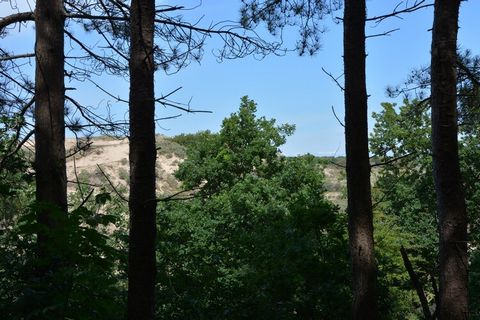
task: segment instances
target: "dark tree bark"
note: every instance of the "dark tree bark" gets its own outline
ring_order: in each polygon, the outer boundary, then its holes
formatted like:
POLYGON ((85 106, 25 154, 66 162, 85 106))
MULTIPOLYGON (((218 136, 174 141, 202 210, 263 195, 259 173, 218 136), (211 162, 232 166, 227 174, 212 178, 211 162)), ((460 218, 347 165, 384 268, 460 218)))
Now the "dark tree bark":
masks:
POLYGON ((344 12, 344 33, 345 117, 346 162, 348 205, 348 221, 353 280, 353 298, 352 319, 377 319, 376 274, 376 269, 374 253, 373 228, 368 140, 366 76, 365 67, 366 62, 365 45, 365 25, 366 13, 365 0, 346 0, 344 12))
POLYGON ((459 163, 458 150, 458 133, 456 107, 456 62, 457 58, 456 53, 458 18, 460 0, 437 0, 435 3, 431 53, 431 88, 433 164, 435 185, 437 196, 437 210, 439 221, 440 245, 440 295, 439 318, 445 320, 468 319, 468 268, 467 245, 467 223, 466 208, 459 163))
POLYGON ((156 156, 154 110, 154 65, 153 48, 155 0, 133 0, 131 4, 131 53, 129 65, 130 69, 130 196, 129 200, 130 218, 129 260, 128 279, 128 304, 127 317, 132 320, 154 319, 156 262, 155 255, 156 220, 155 168, 156 156))
MULTIPOLYGON (((44 226, 47 231, 38 233, 38 243, 41 256, 49 252, 54 254, 51 240, 56 234, 55 229, 61 226, 61 214, 67 214, 67 196, 65 146, 64 98, 64 25, 63 0, 36 0, 35 19, 36 40, 35 49, 36 62, 35 79, 35 160, 36 182, 36 199, 40 207, 38 214, 38 222, 44 226)), ((46 257, 47 264, 51 264, 50 257, 46 257)))

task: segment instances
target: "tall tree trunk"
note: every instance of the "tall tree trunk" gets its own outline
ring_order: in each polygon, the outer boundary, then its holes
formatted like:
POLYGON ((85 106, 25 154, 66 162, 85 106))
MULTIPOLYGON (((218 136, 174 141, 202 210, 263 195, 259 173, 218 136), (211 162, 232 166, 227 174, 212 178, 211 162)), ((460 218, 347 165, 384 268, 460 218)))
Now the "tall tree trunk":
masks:
POLYGON ((458 157, 458 133, 456 107, 456 58, 456 46, 460 0, 436 0, 435 4, 431 54, 431 91, 433 164, 435 185, 437 196, 437 210, 439 221, 440 245, 440 295, 439 318, 445 320, 468 319, 468 288, 467 223, 466 208, 458 157))
POLYGON ((131 46, 130 69, 130 196, 129 200, 130 218, 130 228, 128 282, 128 304, 127 317, 132 320, 154 319, 156 262, 155 255, 156 221, 155 167, 156 157, 154 111, 154 65, 153 48, 155 0, 133 0, 131 4, 131 46))
POLYGON ((36 0, 35 19, 36 40, 35 49, 36 58, 35 81, 35 160, 36 182, 36 199, 40 207, 38 214, 38 222, 44 226, 46 231, 38 234, 39 253, 46 258, 47 269, 52 267, 51 256, 44 256, 48 252, 54 255, 52 244, 52 240, 56 233, 55 229, 60 227, 61 215, 67 213, 67 202, 65 144, 64 99, 64 23, 63 0, 36 0))
POLYGON ((352 319, 377 319, 376 274, 376 269, 374 253, 373 228, 368 142, 367 101, 365 64, 366 59, 365 48, 365 27, 366 11, 365 0, 346 0, 344 12, 344 63, 345 85, 345 124, 347 189, 348 195, 348 217, 350 248, 353 278, 353 300, 352 319))

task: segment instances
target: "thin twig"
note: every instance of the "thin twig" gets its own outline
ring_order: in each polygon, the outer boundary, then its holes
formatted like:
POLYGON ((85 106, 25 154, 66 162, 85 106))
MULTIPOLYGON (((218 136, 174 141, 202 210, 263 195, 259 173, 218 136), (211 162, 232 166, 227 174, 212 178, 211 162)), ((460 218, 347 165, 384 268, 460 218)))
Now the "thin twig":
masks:
POLYGON ((110 93, 107 91, 102 87, 92 80, 90 79, 86 79, 89 81, 93 84, 99 89, 106 94, 114 99, 118 102, 122 102, 128 104, 129 104, 129 101, 125 99, 118 97, 120 96, 115 96, 110 93))
POLYGON ((194 188, 196 189, 184 190, 180 191, 173 194, 165 197, 163 198, 156 199, 156 202, 164 202, 174 200, 185 200, 192 199, 196 196, 193 194, 191 194, 190 197, 180 198, 174 198, 177 196, 183 193, 190 192, 192 192, 196 190, 199 190, 199 188, 194 188))
POLYGON ((120 199, 128 203, 129 202, 116 188, 113 184, 112 182, 107 175, 100 166, 101 165, 97 164, 98 169, 99 169, 108 182, 111 187, 115 192, 120 199))
POLYGON ((35 53, 25 53, 27 54, 9 55, 8 55, 0 57, 0 61, 8 61, 17 59, 28 58, 35 57, 35 53))
POLYGON ((392 33, 397 31, 401 29, 399 28, 394 28, 396 29, 392 29, 388 31, 381 33, 369 35, 365 36, 365 39, 377 37, 384 36, 390 36, 391 34, 392 33))
POLYGON ((337 121, 338 121, 341 126, 345 128, 345 124, 340 120, 336 113, 333 105, 332 104, 331 108, 334 115, 337 121))
POLYGON ((380 163, 371 164, 370 167, 372 168, 377 166, 381 166, 389 164, 402 159, 410 156, 416 154, 416 152, 413 152, 400 156, 390 159, 384 162, 380 163))
POLYGON ((425 4, 426 0, 423 0, 416 2, 411 6, 404 9, 400 10, 397 11, 397 8, 401 5, 403 1, 399 2, 391 13, 383 15, 375 16, 370 18, 366 18, 366 21, 375 21, 377 24, 388 18, 393 17, 397 17, 402 14, 406 13, 410 13, 421 9, 433 6, 433 3, 429 3, 425 4))
MULTIPOLYGON (((76 148, 73 152, 67 155, 66 154, 66 158, 72 157, 73 156, 82 151, 84 151, 88 149, 93 143, 93 141, 90 141, 84 145, 76 148)), ((75 161, 75 156, 74 159, 73 157, 74 161, 75 161)))
POLYGON ((85 201, 84 195, 81 187, 80 182, 77 171, 76 163, 76 159, 77 158, 73 157, 73 161, 74 173, 77 183, 78 189, 80 193, 80 195, 82 199, 82 201, 85 201))
POLYGON ((345 91, 344 87, 339 83, 338 79, 342 77, 343 77, 344 74, 343 74, 338 77, 334 77, 331 73, 327 71, 322 67, 322 71, 334 81, 336 85, 340 88, 342 92, 345 91))
POLYGON ((462 70, 466 75, 468 79, 473 82, 476 86, 480 86, 480 81, 476 75, 472 73, 470 69, 459 59, 457 59, 457 64, 458 68, 462 70))
POLYGON ((93 193, 94 191, 94 189, 91 189, 89 193, 82 202, 77 208, 77 209, 83 207, 89 199, 93 193))
POLYGON ((73 180, 67 180, 67 183, 76 184, 78 183, 79 184, 83 185, 97 188, 98 187, 102 187, 102 185, 99 185, 86 182, 80 182, 82 181, 78 182, 73 180))
POLYGON ((18 143, 18 144, 15 149, 3 157, 0 163, 0 169, 3 167, 7 159, 17 153, 21 148, 29 139, 34 133, 36 131, 32 130, 18 143))

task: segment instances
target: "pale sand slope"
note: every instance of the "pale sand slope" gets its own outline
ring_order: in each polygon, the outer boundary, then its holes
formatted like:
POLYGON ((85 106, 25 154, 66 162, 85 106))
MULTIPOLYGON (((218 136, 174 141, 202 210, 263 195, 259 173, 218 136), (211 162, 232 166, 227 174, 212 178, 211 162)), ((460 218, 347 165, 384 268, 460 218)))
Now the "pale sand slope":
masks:
MULTIPOLYGON (((85 151, 79 152, 67 159, 67 176, 69 181, 68 188, 69 192, 76 191, 77 182, 77 176, 80 181, 98 185, 108 184, 104 176, 98 168, 100 166, 114 186, 125 190, 128 186, 128 175, 129 169, 128 156, 129 152, 128 139, 125 138, 117 140, 96 138, 92 140, 92 145, 85 151)), ((184 160, 172 155, 157 155, 157 193, 162 194, 169 193, 178 188, 178 183, 172 175, 179 165, 184 160)), ((75 139, 67 139, 66 144, 67 154, 72 154, 76 143, 75 139)))
MULTIPOLYGON (((126 198, 128 194, 129 168, 128 158, 129 150, 128 139, 113 139, 93 138, 92 144, 88 150, 77 153, 73 156, 67 158, 68 191, 71 193, 77 189, 77 176, 81 182, 87 182, 99 187, 104 186, 109 187, 109 183, 99 169, 97 165, 99 165, 116 189, 122 192, 126 198)), ((178 157, 172 154, 159 154, 157 157, 156 174, 157 178, 157 194, 160 196, 165 195, 169 195, 179 190, 180 185, 173 175, 178 166, 184 159, 178 157)), ((326 197, 343 208, 347 205, 344 197, 346 183, 342 168, 328 164, 324 169, 326 189, 326 197)), ((72 154, 76 143, 76 139, 67 139, 66 144, 67 154, 72 154)), ((372 185, 376 180, 376 175, 374 171, 372 174, 372 185)), ((162 137, 158 137, 157 142, 162 147, 162 137)))

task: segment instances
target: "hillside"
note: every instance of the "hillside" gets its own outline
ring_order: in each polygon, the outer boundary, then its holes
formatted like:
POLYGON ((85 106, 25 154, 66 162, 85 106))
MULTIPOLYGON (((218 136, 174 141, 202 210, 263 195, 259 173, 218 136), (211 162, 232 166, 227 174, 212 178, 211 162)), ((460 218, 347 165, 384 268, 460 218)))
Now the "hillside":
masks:
MULTIPOLYGON (((111 183, 118 191, 126 191, 129 181, 128 142, 127 138, 119 139, 100 137, 88 141, 88 146, 83 150, 79 151, 76 139, 67 139, 66 146, 68 154, 74 154, 67 158, 67 163, 68 191, 72 192, 76 190, 78 183, 99 187, 103 186, 111 183)), ((157 136, 157 166, 156 170, 157 176, 157 192, 160 194, 169 194, 179 189, 179 183, 172 175, 185 156, 185 148, 178 144, 174 143, 163 137, 157 136)), ((80 145, 85 145, 87 141, 80 141, 80 145)))
MULTIPOLYGON (((98 137, 87 141, 78 142, 74 139, 67 139, 66 145, 67 153, 71 155, 67 160, 68 192, 74 192, 80 184, 99 187, 112 184, 117 191, 125 193, 128 189, 129 175, 128 150, 128 138, 116 139, 108 137, 98 137), (79 145, 84 145, 89 145, 83 150, 78 150, 79 145)), ((186 156, 185 147, 175 142, 170 138, 162 136, 157 136, 157 193, 163 195, 170 195, 179 189, 179 182, 172 175, 186 156)), ((334 164, 336 158, 322 158, 321 161, 325 177, 326 197, 341 207, 345 207, 344 191, 345 187, 345 175, 342 167, 334 164)))

